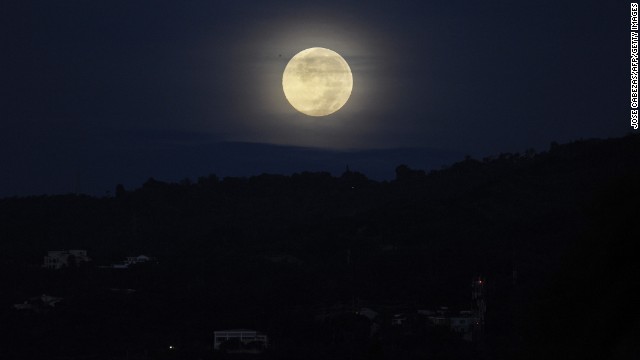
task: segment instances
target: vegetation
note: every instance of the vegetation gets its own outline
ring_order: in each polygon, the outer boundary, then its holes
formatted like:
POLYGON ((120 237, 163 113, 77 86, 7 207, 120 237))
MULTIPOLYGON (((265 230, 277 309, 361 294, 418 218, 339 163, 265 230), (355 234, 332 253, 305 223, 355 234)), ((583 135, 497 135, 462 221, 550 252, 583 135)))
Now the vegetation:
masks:
POLYGON ((637 223, 640 176, 640 135, 630 135, 619 139, 579 141, 561 145, 553 143, 547 152, 509 153, 478 160, 469 157, 444 169, 427 172, 398 165, 394 182, 374 182, 359 172, 347 171, 338 178, 326 173, 302 173, 289 176, 265 174, 248 178, 222 178, 212 175, 170 184, 150 178, 140 189, 128 190, 118 184, 114 197, 96 198, 77 194, 0 199, 0 328, 5 336, 0 343, 0 358, 74 357, 79 358, 212 357, 213 331, 231 328, 254 328, 269 334, 274 343, 266 358, 317 359, 479 358, 496 359, 533 358, 627 358, 636 346, 640 329, 636 296, 631 290, 638 285, 638 263, 631 250, 639 234, 637 223), (408 335, 396 334, 385 319, 399 309, 434 308, 441 305, 470 307, 470 280, 481 273, 488 280, 487 323, 484 339, 471 345, 429 329, 408 335), (94 262, 89 266, 52 271, 39 268, 47 249, 87 249, 94 262), (45 292, 65 299, 48 312, 34 313, 14 310, 11 305, 45 292), (135 254, 155 255, 160 262, 119 271, 99 268, 135 254), (371 338, 361 316, 348 315, 364 305, 380 311, 382 330, 371 338), (348 309, 322 323, 316 317, 328 308, 348 309))

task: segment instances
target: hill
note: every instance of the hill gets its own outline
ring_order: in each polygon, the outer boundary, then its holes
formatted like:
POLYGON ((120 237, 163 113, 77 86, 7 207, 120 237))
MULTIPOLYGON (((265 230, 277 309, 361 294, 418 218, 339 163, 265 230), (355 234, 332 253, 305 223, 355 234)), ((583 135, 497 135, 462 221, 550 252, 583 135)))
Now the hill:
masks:
MULTIPOLYGON (((612 356, 630 351, 638 333, 638 312, 630 289, 637 285, 638 264, 631 250, 639 231, 635 226, 640 178, 640 135, 630 135, 622 138, 602 140, 583 140, 561 145, 553 143, 547 152, 507 153, 479 160, 471 158, 428 173, 400 164, 392 181, 372 181, 361 173, 347 170, 337 178, 326 172, 218 178, 215 174, 173 184, 149 178, 140 189, 129 190, 117 185, 114 197, 66 195, 0 199, 0 252, 2 297, 0 305, 5 309, 29 295, 46 292, 79 300, 108 287, 130 287, 146 293, 156 310, 133 312, 129 317, 155 318, 170 306, 176 313, 139 334, 167 336, 176 325, 184 334, 236 326, 263 328, 280 334, 283 339, 294 338, 302 313, 312 317, 316 309, 334 305, 409 308, 470 305, 470 278, 481 274, 489 281, 486 348, 476 355, 492 358, 549 357, 551 353, 587 358, 596 353, 612 356), (138 269, 136 275, 103 275, 96 267, 61 275, 36 269, 47 250, 72 248, 87 249, 95 264, 109 264, 132 254, 154 254, 161 263, 153 269, 138 269), (16 272, 24 274, 21 282, 15 279, 16 272)), ((114 316, 123 316, 114 308, 114 316)), ((115 342, 123 340, 112 334, 115 342)))

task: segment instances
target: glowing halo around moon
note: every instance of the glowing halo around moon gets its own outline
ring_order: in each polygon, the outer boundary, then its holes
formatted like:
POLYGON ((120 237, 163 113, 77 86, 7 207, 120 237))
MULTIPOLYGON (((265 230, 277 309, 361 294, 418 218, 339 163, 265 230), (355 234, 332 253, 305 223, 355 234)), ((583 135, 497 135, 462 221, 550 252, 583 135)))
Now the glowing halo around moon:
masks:
POLYGON ((283 74, 282 84, 285 96, 291 105, 298 111, 307 115, 316 117, 329 115, 337 111, 345 105, 351 94, 353 86, 353 79, 350 67, 342 56, 328 48, 314 47, 298 52, 288 63, 283 74))

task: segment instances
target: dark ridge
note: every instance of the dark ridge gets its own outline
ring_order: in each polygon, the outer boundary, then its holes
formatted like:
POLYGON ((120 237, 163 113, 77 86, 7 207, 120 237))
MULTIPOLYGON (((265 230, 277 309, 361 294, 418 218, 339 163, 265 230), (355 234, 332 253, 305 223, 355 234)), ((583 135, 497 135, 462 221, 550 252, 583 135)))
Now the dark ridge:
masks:
POLYGON ((637 214, 640 178, 640 135, 630 135, 622 138, 554 144, 545 152, 505 153, 482 159, 467 158, 444 168, 426 171, 399 164, 391 181, 374 181, 350 166, 339 177, 327 172, 301 172, 288 175, 269 174, 247 177, 221 177, 210 175, 171 183, 150 178, 138 189, 115 186, 113 196, 64 195, 0 198, 0 312, 4 326, 13 326, 14 348, 2 346, 8 357, 45 354, 53 343, 62 344, 55 352, 59 356, 108 352, 106 342, 122 353, 155 349, 171 340, 205 353, 213 330, 238 327, 259 328, 272 334, 281 345, 279 356, 294 358, 369 358, 367 354, 385 352, 385 358, 443 357, 426 336, 408 346, 414 355, 403 353, 399 344, 410 339, 397 334, 382 321, 382 338, 355 340, 360 319, 342 318, 332 325, 319 325, 313 318, 330 309, 372 308, 384 315, 445 305, 460 309, 472 307, 469 283, 478 274, 487 279, 487 323, 482 345, 458 345, 453 339, 439 342, 460 350, 447 352, 451 358, 624 358, 637 349, 638 331, 637 287, 639 270, 631 245, 638 239, 637 214), (94 260, 80 268, 54 272, 40 269, 46 250, 85 249, 94 260), (54 312, 26 319, 10 306, 42 292, 67 299, 54 312), (160 263, 120 273, 104 272, 99 266, 114 263, 131 254, 153 254, 160 263), (135 289, 137 294, 127 298, 108 291, 112 288, 135 289), (332 342, 338 332, 345 340, 339 344, 332 342), (82 334, 84 349, 73 343, 82 334), (318 348, 318 354, 304 354, 311 348, 318 348))

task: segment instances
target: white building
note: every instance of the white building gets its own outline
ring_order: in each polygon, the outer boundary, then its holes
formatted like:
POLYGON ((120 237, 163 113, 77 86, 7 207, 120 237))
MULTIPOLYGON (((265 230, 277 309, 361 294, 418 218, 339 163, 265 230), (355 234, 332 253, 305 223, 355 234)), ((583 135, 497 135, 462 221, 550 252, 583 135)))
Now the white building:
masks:
POLYGON ((221 350, 221 345, 227 342, 235 342, 238 348, 230 349, 229 352, 248 353, 257 353, 261 352, 268 347, 268 339, 267 335, 254 330, 242 329, 237 329, 233 330, 214 331, 214 350, 221 350))
POLYGON ((379 314, 375 311, 369 308, 362 308, 356 313, 359 315, 361 315, 373 321, 378 315, 379 314))
POLYGON ((444 308, 445 311, 429 312, 432 314, 427 316, 428 322, 435 326, 448 327, 453 332, 460 334, 465 341, 473 341, 473 334, 479 323, 479 318, 475 315, 473 311, 460 311, 458 314, 448 313, 448 309, 444 308))
POLYGON ((132 265, 136 264, 145 263, 156 260, 155 258, 144 255, 140 255, 138 256, 128 256, 125 261, 113 264, 110 267, 114 269, 127 269, 132 265))
POLYGON ((64 299, 44 294, 38 297, 33 297, 27 300, 20 304, 14 304, 14 308, 18 310, 29 310, 37 312, 45 311, 48 308, 52 308, 56 306, 56 304, 64 299))
POLYGON ((473 327, 477 321, 476 317, 460 315, 462 316, 454 316, 450 318, 450 327, 452 331, 459 333, 470 333, 473 329, 473 327))
POLYGON ((88 262, 92 260, 87 256, 87 250, 60 250, 58 251, 48 251, 48 255, 44 257, 43 267, 50 269, 60 269, 64 267, 77 266, 84 262, 88 262))
POLYGON ((127 257, 126 262, 127 263, 131 265, 134 264, 143 263, 151 261, 152 259, 151 257, 144 255, 141 255, 137 256, 131 256, 127 257))
POLYGON ((407 316, 403 313, 399 313, 401 314, 395 314, 391 320, 391 324, 394 326, 400 326, 404 325, 407 321, 407 316))

